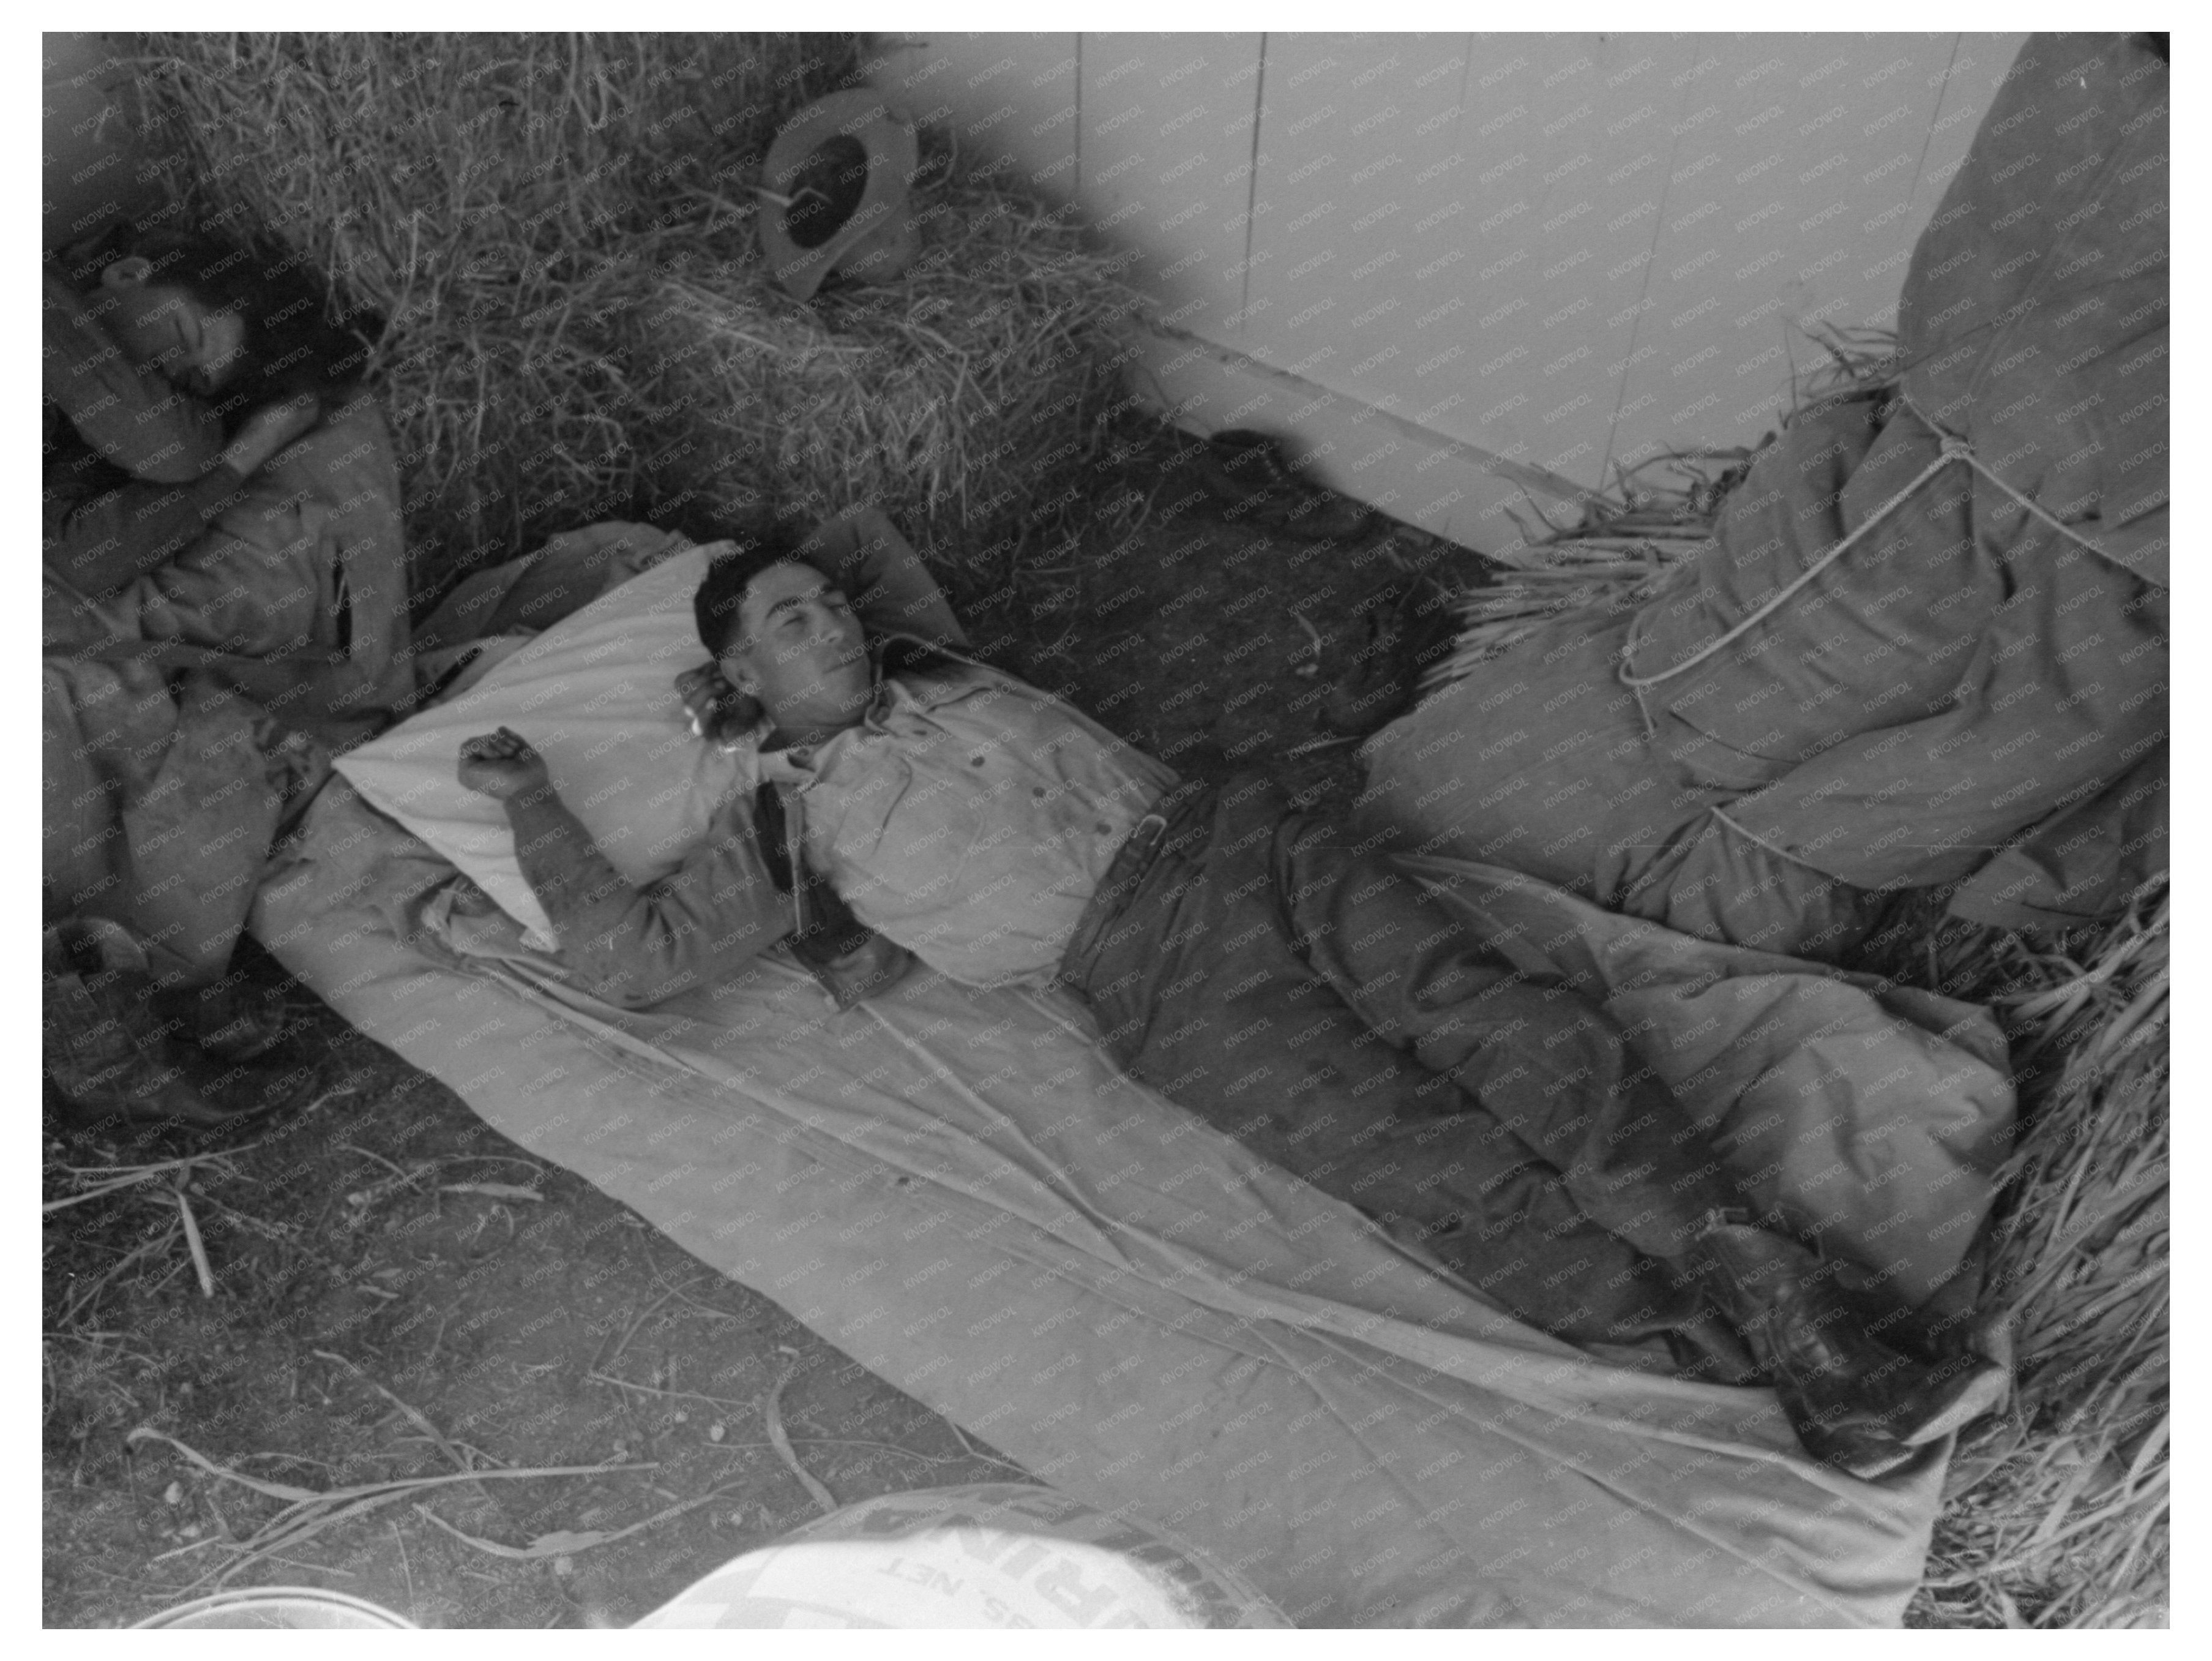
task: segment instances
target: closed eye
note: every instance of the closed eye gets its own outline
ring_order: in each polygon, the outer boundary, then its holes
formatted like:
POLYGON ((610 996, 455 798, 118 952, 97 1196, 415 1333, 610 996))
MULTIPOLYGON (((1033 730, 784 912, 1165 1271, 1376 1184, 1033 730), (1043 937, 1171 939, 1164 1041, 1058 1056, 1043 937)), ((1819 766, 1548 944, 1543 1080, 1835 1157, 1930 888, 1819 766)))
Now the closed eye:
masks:
MULTIPOLYGON (((816 605, 833 619, 850 615, 850 607, 842 596, 833 591, 827 591, 813 597, 816 605)), ((804 605, 793 605, 782 615, 791 624, 804 626, 810 618, 804 605)))

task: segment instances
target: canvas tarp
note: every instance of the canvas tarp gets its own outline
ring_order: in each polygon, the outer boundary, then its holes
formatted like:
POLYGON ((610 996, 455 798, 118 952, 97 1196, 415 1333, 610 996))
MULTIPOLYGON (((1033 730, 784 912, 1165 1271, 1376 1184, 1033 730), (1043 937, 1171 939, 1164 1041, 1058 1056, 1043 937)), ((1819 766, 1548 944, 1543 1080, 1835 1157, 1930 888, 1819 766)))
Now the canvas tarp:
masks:
POLYGON ((1875 1485, 1808 1463, 1771 1396, 1603 1365, 1518 1323, 1413 1258, 1356 1213, 1267 1165, 1113 1069, 1074 1006, 1048 994, 967 989, 922 971, 884 999, 837 1014, 807 977, 769 959, 731 984, 641 1015, 599 1007, 549 979, 514 925, 421 843, 334 779, 258 903, 257 935, 349 1021, 449 1085, 495 1128, 628 1204, 702 1261, 765 1294, 890 1382, 956 1420, 1080 1500, 1151 1521, 1243 1572, 1304 1625, 1876 1624, 1895 1622, 1918 1577, 1948 1448, 1875 1485))
POLYGON ((2166 866, 2167 69, 2142 36, 2034 37, 2022 51, 1915 252, 1900 301, 1901 396, 1848 396, 1798 416, 1723 503, 1711 542, 1636 611, 1564 618, 1474 670, 1370 741, 1371 813, 1413 846, 1511 864, 1613 906, 1709 937, 1825 957, 1851 940, 1858 895, 1967 880, 1954 907, 1979 920, 2016 926, 2082 922, 2166 866))

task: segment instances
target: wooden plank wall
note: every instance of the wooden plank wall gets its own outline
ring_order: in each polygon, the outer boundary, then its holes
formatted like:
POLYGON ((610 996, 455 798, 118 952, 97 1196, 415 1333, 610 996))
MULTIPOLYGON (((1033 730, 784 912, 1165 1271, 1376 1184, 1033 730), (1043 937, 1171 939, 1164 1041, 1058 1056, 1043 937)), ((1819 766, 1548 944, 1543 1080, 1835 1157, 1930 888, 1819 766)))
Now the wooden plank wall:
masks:
POLYGON ((1782 408, 1792 373, 1819 356, 1808 330, 1892 323, 1906 259, 2023 38, 2016 35, 939 34, 887 38, 876 79, 923 118, 951 125, 969 160, 996 164, 1065 202, 1135 255, 1135 278, 1158 303, 1139 383, 1194 431, 1253 424, 1282 430, 1320 475, 1413 522, 1481 547, 1518 540, 1504 509, 1527 492, 1564 500, 1669 447, 1754 441, 1782 408))

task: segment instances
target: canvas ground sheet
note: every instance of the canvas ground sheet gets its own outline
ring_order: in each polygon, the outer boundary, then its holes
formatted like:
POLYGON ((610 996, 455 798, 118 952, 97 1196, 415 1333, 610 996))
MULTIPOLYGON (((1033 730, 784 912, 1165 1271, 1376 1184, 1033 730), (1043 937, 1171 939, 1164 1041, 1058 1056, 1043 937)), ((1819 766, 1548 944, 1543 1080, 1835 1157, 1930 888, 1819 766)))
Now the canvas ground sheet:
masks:
POLYGON ((731 983, 643 1014, 622 1013, 562 987, 507 919, 417 840, 334 779, 260 894, 253 927, 280 959, 360 1029, 452 1086, 495 1129, 629 1205, 707 1264, 766 1294, 867 1366, 1081 1500, 1148 1521, 1234 1565, 1306 1626, 1894 1624, 1920 1573, 1948 1446, 1875 1485, 1808 1463, 1768 1392, 1697 1384, 1595 1360, 1496 1311, 1473 1290, 1431 1273, 1355 1212, 1269 1165, 1113 1068, 1072 1002, 1037 992, 972 990, 921 971, 887 997, 837 1014, 807 977, 769 959, 731 983))

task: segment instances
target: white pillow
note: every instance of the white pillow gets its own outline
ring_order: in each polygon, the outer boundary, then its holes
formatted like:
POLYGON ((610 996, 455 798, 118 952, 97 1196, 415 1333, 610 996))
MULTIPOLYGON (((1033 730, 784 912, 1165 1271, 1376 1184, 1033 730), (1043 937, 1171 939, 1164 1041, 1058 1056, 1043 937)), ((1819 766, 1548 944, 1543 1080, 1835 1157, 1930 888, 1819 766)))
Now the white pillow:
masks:
POLYGON ((507 725, 544 755, 559 794, 623 876, 640 885, 667 873, 702 839, 714 809, 737 788, 751 789, 756 760, 750 745, 728 751, 693 735, 674 678, 706 660, 693 623, 692 598, 711 558, 731 546, 725 543, 684 550, 618 587, 507 656, 465 693, 420 713, 334 764, 369 803, 398 821, 474 880, 544 949, 558 946, 553 926, 520 872, 504 808, 497 800, 462 787, 456 774, 462 740, 507 725))

